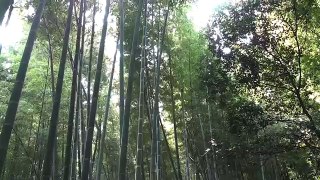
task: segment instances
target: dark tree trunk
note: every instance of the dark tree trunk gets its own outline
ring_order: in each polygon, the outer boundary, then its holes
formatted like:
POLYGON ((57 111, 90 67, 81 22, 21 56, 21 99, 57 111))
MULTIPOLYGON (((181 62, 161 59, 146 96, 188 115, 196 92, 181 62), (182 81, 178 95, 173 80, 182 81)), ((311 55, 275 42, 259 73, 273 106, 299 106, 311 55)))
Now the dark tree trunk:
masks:
MULTIPOLYGON (((98 156, 97 169, 96 180, 100 180, 101 176, 101 171, 103 163, 103 155, 105 143, 106 130, 107 126, 107 121, 109 116, 110 102, 112 90, 113 79, 115 67, 117 51, 117 49, 114 55, 114 59, 113 61, 111 73, 109 82, 108 93, 106 100, 106 106, 104 118, 102 131, 100 144, 98 156)), ((118 44, 118 40, 117 43, 115 44, 118 44)))
POLYGON ((164 137, 165 143, 167 148, 170 161, 172 167, 175 175, 176 180, 178 180, 179 179, 177 171, 175 167, 173 157, 170 149, 168 140, 166 135, 165 130, 163 126, 163 124, 160 118, 159 122, 160 120, 161 129, 164 137))
MULTIPOLYGON (((16 78, 12 93, 11 94, 3 125, 0 136, 0 173, 2 172, 5 162, 9 141, 11 136, 12 128, 13 128, 19 102, 21 95, 22 90, 25 79, 28 66, 34 43, 36 39, 36 35, 40 24, 40 20, 47 0, 41 0, 38 7, 34 17, 23 54, 21 60, 16 78)), ((0 8, 0 23, 2 23, 3 17, 7 8, 9 7, 11 1, 5 0, 1 1, 0 8)))
POLYGON ((103 25, 101 37, 99 51, 97 63, 97 68, 96 72, 94 85, 93 90, 92 100, 89 119, 87 131, 87 135, 85 149, 85 154, 81 178, 83 180, 87 180, 88 178, 90 167, 90 162, 92 151, 92 144, 94 127, 96 115, 99 94, 102 69, 104 54, 105 42, 107 31, 109 10, 110 6, 110 0, 107 0, 105 9, 105 13, 103 23, 103 25))
POLYGON ((119 47, 120 53, 120 63, 119 61, 120 68, 119 72, 120 82, 120 97, 119 110, 120 120, 119 118, 120 124, 120 141, 121 143, 122 132, 124 113, 124 0, 119 0, 119 6, 120 20, 119 18, 120 24, 119 30, 120 29, 119 35, 120 41, 119 47))
POLYGON ((63 83, 64 79, 64 74, 68 48, 69 40, 69 36, 71 29, 72 16, 74 0, 70 0, 68 11, 68 15, 67 19, 65 32, 63 40, 63 46, 62 51, 59 68, 58 76, 56 86, 56 90, 54 98, 53 107, 51 115, 49 130, 49 134, 47 144, 47 151, 45 157, 43 172, 42 179, 45 180, 49 180, 51 177, 51 170, 53 155, 54 148, 56 140, 57 128, 58 120, 59 116, 60 104, 62 92, 63 83))
POLYGON ((160 82, 160 70, 162 54, 167 23, 169 11, 169 4, 165 16, 165 20, 163 28, 162 26, 161 38, 160 35, 160 31, 159 34, 160 42, 158 45, 157 61, 156 62, 157 65, 155 73, 155 94, 154 103, 152 129, 152 149, 151 166, 152 170, 151 171, 151 179, 153 180, 157 179, 161 179, 161 152, 160 147, 161 149, 160 138, 160 129, 159 108, 159 104, 160 82))
POLYGON ((135 22, 135 27, 133 36, 132 49, 131 47, 130 62, 129 73, 127 89, 125 104, 125 109, 123 117, 123 125, 122 129, 120 153, 119 164, 119 170, 118 179, 121 180, 125 180, 126 178, 127 153, 128 140, 129 130, 129 123, 131 104, 132 94, 135 66, 136 49, 138 44, 139 32, 139 30, 141 22, 141 15, 143 4, 143 0, 139 0, 138 14, 137 14, 135 22))
POLYGON ((135 170, 135 180, 142 180, 143 176, 143 129, 144 115, 143 117, 144 109, 144 94, 145 84, 144 82, 145 76, 144 72, 146 64, 146 41, 147 43, 146 31, 147 29, 146 24, 147 4, 148 4, 147 0, 145 0, 144 5, 144 11, 143 20, 144 18, 143 27, 143 39, 142 56, 141 60, 140 77, 139 98, 139 111, 138 124, 137 143, 137 147, 136 156, 137 162, 135 170))
POLYGON ((90 45, 89 56, 88 76, 87 91, 87 122, 89 122, 90 109, 90 105, 91 101, 90 102, 91 95, 90 97, 91 81, 91 72, 92 68, 93 54, 94 36, 95 36, 95 23, 96 5, 96 0, 94 0, 93 5, 93 11, 91 33, 90 45))
MULTIPOLYGON (((71 161, 72 157, 72 140, 74 127, 75 107, 76 103, 77 85, 78 69, 80 69, 78 66, 79 62, 81 58, 81 54, 80 50, 81 40, 82 20, 83 14, 83 4, 84 0, 81 0, 80 5, 79 19, 78 20, 77 29, 76 46, 75 55, 73 63, 73 67, 72 71, 73 71, 72 79, 71 92, 69 106, 68 128, 67 133, 67 137, 64 166, 64 173, 63 178, 64 180, 68 180, 70 177, 70 170, 73 162, 71 161)), ((80 101, 77 98, 77 105, 78 103, 77 112, 77 118, 79 117, 79 113, 78 113, 80 101)), ((78 89, 78 93, 80 93, 81 89, 78 89)), ((73 148, 76 148, 75 144, 73 148)))
POLYGON ((177 121, 175 113, 175 104, 174 95, 173 82, 174 76, 173 78, 172 70, 173 66, 170 54, 169 52, 169 64, 170 82, 171 100, 171 109, 172 117, 174 125, 174 130, 175 148, 175 152, 177 160, 177 168, 179 179, 180 180, 182 180, 182 175, 180 167, 180 162, 179 151, 178 142, 177 125, 177 121))

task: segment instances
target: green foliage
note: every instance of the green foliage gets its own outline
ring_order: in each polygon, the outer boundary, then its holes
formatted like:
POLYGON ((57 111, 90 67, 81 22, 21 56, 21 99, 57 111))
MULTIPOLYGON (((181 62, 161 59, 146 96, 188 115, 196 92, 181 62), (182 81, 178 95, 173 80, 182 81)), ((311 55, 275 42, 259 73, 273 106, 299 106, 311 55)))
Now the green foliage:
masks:
MULTIPOLYGON (((190 163, 189 170, 194 178, 208 179, 209 172, 214 173, 222 180, 238 179, 255 180, 263 179, 262 174, 263 170, 265 179, 319 179, 319 155, 320 95, 319 26, 320 13, 319 2, 311 0, 291 0, 255 3, 248 1, 226 5, 213 14, 212 20, 205 32, 196 32, 191 21, 187 18, 187 13, 190 8, 186 1, 164 1, 149 2, 147 8, 146 39, 145 95, 143 133, 143 153, 144 177, 148 179, 150 169, 152 134, 152 124, 155 93, 156 60, 159 52, 160 39, 168 3, 170 2, 170 11, 164 44, 160 70, 160 116, 164 125, 169 150, 161 134, 161 147, 162 179, 175 179, 175 174, 169 158, 173 158, 174 165, 177 170, 174 136, 171 92, 174 100, 180 165, 183 179, 186 175, 186 164, 190 163)), ((52 80, 55 84, 61 54, 63 29, 66 19, 67 2, 59 0, 48 3, 38 34, 38 38, 31 59, 8 152, 5 172, 1 175, 1 179, 38 178, 42 171, 49 121, 52 108, 52 80), (51 76, 49 58, 49 46, 51 46, 53 62, 53 80, 51 76)), ((95 175, 98 151, 104 152, 101 178, 117 179, 120 141, 118 104, 119 92, 118 70, 117 66, 111 94, 111 105, 107 126, 105 147, 99 150, 101 135, 101 124, 105 110, 108 82, 110 76, 111 58, 107 57, 102 69, 101 85, 98 89, 100 96, 97 102, 97 112, 93 131, 92 148, 92 168, 88 172, 95 175)), ((136 56, 132 61, 134 65, 131 111, 128 115, 130 122, 128 140, 126 176, 132 180, 135 174, 138 124, 139 71, 142 59, 143 27, 139 26, 136 56)), ((2 124, 21 56, 23 41, 19 46, 11 48, 0 56, 0 124, 2 124)), ((70 64, 68 59, 65 75, 58 126, 55 179, 62 178, 67 129, 67 124, 72 73, 70 64)), ((83 87, 79 131, 80 138, 79 147, 79 158, 83 156, 82 147, 87 129, 87 100, 84 93, 89 91, 86 86, 88 77, 89 54, 93 1, 87 1, 84 61, 82 79, 83 87)), ((127 84, 131 52, 138 1, 125 1, 125 34, 124 44, 125 66, 125 84, 127 84)), ((99 21, 96 28, 91 75, 96 74, 96 62, 100 33, 99 21)), ((74 19, 69 46, 69 51, 74 54, 76 29, 77 23, 74 19)), ((118 23, 119 13, 118 2, 112 2, 111 13, 118 23)), ((117 35, 119 30, 117 26, 109 28, 110 35, 117 35)), ((36 7, 39 1, 27 1, 26 6, 36 7)), ((98 13, 101 13, 102 3, 98 7, 98 13)), ((79 11, 79 3, 76 3, 75 10, 79 11)), ((79 174, 79 166, 75 170, 79 174)), ((107 39, 107 44, 113 44, 107 39)))

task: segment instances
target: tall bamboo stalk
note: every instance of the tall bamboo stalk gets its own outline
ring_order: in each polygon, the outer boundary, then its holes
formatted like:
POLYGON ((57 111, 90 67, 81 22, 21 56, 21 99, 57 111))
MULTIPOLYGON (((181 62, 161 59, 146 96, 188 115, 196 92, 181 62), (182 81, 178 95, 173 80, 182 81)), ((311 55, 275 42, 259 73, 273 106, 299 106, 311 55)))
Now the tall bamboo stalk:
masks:
POLYGON ((212 177, 211 168, 209 164, 209 160, 207 150, 205 138, 205 136, 202 120, 200 116, 199 118, 200 124, 202 137, 203 141, 203 147, 205 151, 206 169, 207 167, 207 176, 208 180, 212 180, 212 177))
POLYGON ((91 99, 90 101, 91 95, 90 97, 91 91, 91 71, 92 69, 93 53, 94 40, 95 34, 95 22, 96 8, 96 0, 94 0, 93 3, 93 11, 91 31, 90 46, 89 53, 89 57, 88 74, 87 91, 87 122, 89 122, 90 109, 91 99))
MULTIPOLYGON (((33 20, 24 51, 21 60, 16 78, 9 102, 0 136, 0 173, 2 172, 5 162, 9 141, 11 136, 12 128, 13 128, 19 102, 21 95, 22 90, 25 79, 28 66, 34 43, 36 39, 36 34, 40 24, 40 20, 47 0, 41 0, 39 4, 33 20)), ((5 6, 1 6, 0 15, 0 24, 2 21, 5 11, 3 8, 5 6)), ((6 1, 1 1, 2 4, 6 1)))
POLYGON ((190 179, 190 171, 189 158, 188 143, 187 126, 186 120, 185 117, 184 100, 184 91, 185 90, 181 89, 181 93, 182 109, 182 119, 184 122, 184 135, 183 139, 184 137, 185 153, 186 168, 186 172, 185 179, 188 180, 190 179))
MULTIPOLYGON (((73 68, 71 91, 69 106, 68 128, 67 133, 67 139, 65 155, 64 168, 64 173, 63 178, 64 180, 68 180, 70 177, 70 169, 72 164, 71 162, 72 154, 72 140, 73 136, 75 111, 76 103, 76 100, 77 90, 79 94, 81 90, 82 89, 77 89, 77 79, 78 75, 79 65, 78 65, 81 58, 81 51, 80 53, 81 45, 81 39, 83 11, 83 6, 84 0, 81 0, 79 16, 77 26, 76 48, 75 52, 75 56, 73 62, 73 68)), ((78 105, 76 114, 78 119, 79 115, 79 100, 77 100, 78 105)), ((73 147, 74 148, 76 148, 76 146, 73 147)))
POLYGON ((131 106, 132 94, 134 76, 135 66, 136 49, 138 44, 138 40, 139 30, 141 22, 141 15, 143 4, 143 0, 139 0, 138 7, 138 11, 135 22, 135 26, 134 31, 132 45, 130 57, 130 63, 128 79, 127 90, 125 104, 125 109, 123 117, 123 125, 122 129, 120 153, 118 179, 122 180, 126 179, 126 175, 127 153, 128 140, 129 130, 129 122, 131 106))
POLYGON ((147 27, 146 19, 147 13, 147 6, 148 2, 149 1, 145 0, 144 5, 144 11, 143 20, 144 18, 143 27, 143 39, 142 54, 140 72, 140 76, 139 97, 139 111, 138 124, 137 145, 136 157, 137 161, 135 169, 135 179, 138 180, 142 180, 143 176, 143 129, 144 115, 143 117, 144 109, 144 97, 145 81, 144 83, 145 76, 144 72, 146 64, 146 48, 147 39, 146 35, 147 27))
MULTIPOLYGON (((106 100, 106 105, 104 117, 103 123, 102 127, 103 125, 100 144, 98 155, 97 169, 96 176, 96 180, 100 180, 101 176, 101 171, 103 163, 103 156, 105 144, 105 138, 106 134, 107 122, 109 116, 110 102, 112 90, 113 81, 115 66, 116 61, 117 49, 116 50, 114 56, 111 73, 109 83, 108 94, 106 100)), ((118 44, 118 40, 116 44, 117 46, 118 44)))
POLYGON ((120 67, 119 71, 120 83, 120 94, 119 111, 120 119, 119 117, 120 125, 120 141, 121 143, 122 132, 124 113, 124 0, 119 0, 119 11, 120 15, 119 22, 120 22, 119 31, 120 45, 119 43, 120 54, 120 58, 119 63, 120 67))
POLYGON ((178 142, 177 125, 177 121, 175 113, 175 104, 174 95, 173 82, 174 76, 173 78, 172 70, 173 66, 170 53, 169 54, 169 66, 170 82, 171 100, 171 109, 172 117, 174 125, 174 133, 175 147, 175 151, 177 164, 177 168, 179 180, 182 180, 182 175, 180 167, 180 162, 179 151, 178 142))
POLYGON ((50 122, 50 126, 48 139, 47 144, 47 151, 45 156, 45 160, 44 162, 42 179, 45 180, 49 180, 51 177, 51 169, 53 156, 53 152, 55 144, 57 131, 57 127, 59 115, 60 106, 64 76, 65 67, 67 56, 68 47, 69 41, 69 37, 71 29, 72 15, 73 10, 74 0, 70 0, 69 2, 68 15, 66 25, 65 32, 63 40, 63 45, 60 62, 58 76, 56 85, 56 89, 51 117, 50 122))
POLYGON ((81 178, 83 180, 87 180, 88 178, 90 167, 90 162, 92 151, 92 144, 94 127, 98 102, 99 93, 100 87, 103 61, 104 55, 105 41, 107 33, 108 21, 109 12, 110 6, 110 0, 107 0, 106 2, 104 19, 103 22, 102 32, 101 37, 99 49, 97 64, 97 68, 95 78, 92 97, 92 101, 91 105, 90 114, 87 131, 87 135, 85 149, 85 155, 83 164, 83 168, 81 178))

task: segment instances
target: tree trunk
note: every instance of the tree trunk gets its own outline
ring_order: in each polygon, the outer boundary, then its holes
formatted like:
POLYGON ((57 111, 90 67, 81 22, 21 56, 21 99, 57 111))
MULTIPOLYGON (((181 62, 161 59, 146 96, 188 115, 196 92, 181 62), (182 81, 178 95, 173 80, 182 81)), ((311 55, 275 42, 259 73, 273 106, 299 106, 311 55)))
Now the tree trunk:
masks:
POLYGON ((93 5, 92 25, 91 30, 90 48, 89 53, 89 57, 88 74, 87 91, 87 122, 89 122, 90 109, 90 105, 91 101, 90 102, 91 81, 91 72, 92 68, 93 52, 94 39, 95 33, 95 23, 96 5, 96 0, 94 0, 93 5))
POLYGON ((52 160, 53 156, 52 156, 56 139, 57 129, 58 120, 60 107, 60 103, 61 99, 64 76, 65 67, 67 55, 69 40, 69 36, 71 29, 72 16, 74 0, 70 0, 68 11, 68 15, 67 19, 65 32, 63 40, 63 47, 60 62, 58 76, 56 85, 56 89, 51 117, 50 122, 50 126, 48 139, 47 144, 47 151, 45 157, 43 172, 43 180, 49 180, 51 177, 51 170, 52 160))
POLYGON ((211 169, 209 162, 208 154, 207 149, 206 143, 204 130, 203 128, 203 124, 200 116, 199 118, 200 124, 202 137, 203 141, 203 147, 205 151, 204 154, 205 152, 206 167, 207 165, 206 169, 207 167, 207 174, 208 180, 212 180, 212 176, 211 169))
POLYGON ((174 93, 173 82, 174 76, 173 78, 172 70, 173 66, 170 54, 169 52, 169 64, 170 82, 171 100, 171 109, 172 117, 174 125, 174 132, 175 148, 175 152, 177 160, 177 168, 179 179, 180 180, 182 180, 182 175, 180 167, 180 163, 179 150, 178 142, 177 125, 177 121, 175 113, 175 106, 174 93))
POLYGON ((135 169, 135 180, 142 180, 143 176, 143 129, 144 115, 143 117, 144 109, 144 97, 145 81, 144 83, 145 78, 145 74, 146 58, 146 50, 147 36, 146 38, 147 24, 146 20, 147 12, 147 6, 148 2, 149 1, 145 0, 144 5, 144 11, 143 20, 144 18, 143 27, 143 39, 142 56, 141 61, 140 76, 139 97, 139 102, 138 107, 139 105, 138 120, 138 127, 137 140, 137 144, 136 159, 137 161, 135 169))
POLYGON ((124 0, 119 0, 119 6, 120 20, 119 18, 120 23, 119 23, 120 25, 119 30, 120 28, 119 34, 120 42, 119 46, 120 52, 120 58, 119 63, 120 67, 119 71, 120 83, 120 92, 119 113, 120 119, 119 117, 120 125, 120 141, 121 143, 122 132, 124 113, 124 0))
MULTIPOLYGON (((212 154, 213 170, 213 178, 216 180, 218 180, 217 168, 216 161, 215 143, 214 141, 212 127, 211 108, 209 100, 209 99, 207 96, 206 102, 207 104, 208 114, 208 118, 210 129, 210 137, 211 143, 210 147, 211 145, 212 154)), ((208 91, 208 86, 207 88, 207 95, 208 97, 209 96, 208 91)))
POLYGON ((173 158, 171 152, 169 145, 169 143, 166 135, 165 130, 163 126, 163 124, 160 118, 159 122, 160 120, 161 129, 164 137, 165 143, 167 148, 170 161, 171 164, 175 175, 176 180, 178 180, 179 179, 177 171, 175 167, 173 158))
MULTIPOLYGON (((38 7, 34 17, 23 54, 21 60, 16 78, 9 102, 0 136, 0 173, 2 172, 5 162, 9 141, 11 136, 12 128, 13 128, 19 102, 21 95, 22 90, 25 79, 28 66, 34 43, 36 39, 36 34, 40 24, 40 20, 47 0, 41 0, 38 7)), ((2 23, 3 17, 7 8, 10 4, 10 1, 6 0, 1 2, 0 7, 0 23, 2 23)))
POLYGON ((260 166, 261 172, 261 176, 262 180, 265 180, 265 168, 262 155, 259 155, 260 166))
POLYGON ((125 180, 126 178, 126 173, 127 155, 128 137, 130 112, 131 106, 132 93, 135 67, 134 65, 135 61, 136 53, 136 49, 138 44, 138 40, 139 30, 141 22, 141 15, 143 4, 143 0, 139 0, 138 14, 137 14, 135 22, 135 26, 131 51, 130 58, 130 63, 128 79, 127 91, 125 103, 125 109, 123 117, 123 123, 121 141, 120 153, 119 164, 119 168, 118 179, 121 180, 125 180))
MULTIPOLYGON (((112 66, 111 74, 109 82, 108 94, 106 100, 106 105, 104 118, 103 123, 102 134, 100 140, 101 138, 100 145, 98 155, 97 169, 96 176, 96 180, 100 180, 101 176, 101 171, 103 163, 103 156, 105 144, 105 138, 106 134, 107 122, 109 116, 110 102, 112 90, 113 79, 115 66, 117 51, 117 49, 116 49, 112 66)), ((118 40, 116 44, 117 46, 118 42, 118 40)))
POLYGON ((160 83, 160 70, 162 54, 167 23, 169 11, 169 3, 167 9, 165 16, 165 20, 163 28, 162 26, 161 38, 159 40, 160 42, 158 46, 157 60, 156 63, 157 65, 155 73, 156 78, 155 79, 155 96, 154 100, 153 119, 153 129, 152 134, 153 134, 152 138, 153 143, 152 144, 152 151, 156 151, 154 149, 157 151, 152 154, 156 154, 156 158, 152 159, 151 163, 155 165, 150 167, 154 170, 150 172, 152 173, 151 179, 153 180, 157 179, 161 179, 161 149, 160 128, 160 124, 159 103, 160 83))
MULTIPOLYGON (((68 124, 67 137, 64 166, 64 174, 63 178, 64 180, 68 180, 70 177, 70 168, 72 167, 72 163, 75 163, 71 161, 72 155, 72 139, 74 127, 74 121, 75 113, 74 113, 76 101, 77 101, 77 119, 79 116, 79 103, 80 103, 79 99, 76 100, 77 91, 80 93, 81 89, 77 89, 77 85, 78 69, 80 73, 78 64, 81 58, 81 54, 80 50, 81 40, 82 20, 83 14, 83 4, 84 0, 81 0, 80 5, 79 19, 78 20, 77 29, 76 46, 75 55, 73 63, 73 67, 72 71, 73 71, 72 79, 71 92, 69 106, 69 113, 68 124)), ((76 148, 75 143, 73 147, 74 148, 76 148)), ((75 129, 77 128, 76 126, 75 129)))
POLYGON ((186 168, 186 176, 185 174, 186 178, 184 179, 188 180, 190 179, 190 175, 189 158, 188 146, 187 133, 187 126, 185 118, 184 101, 184 91, 185 90, 181 89, 181 93, 182 109, 182 118, 184 122, 184 138, 185 152, 186 168))
POLYGON ((110 4, 110 0, 107 0, 105 9, 105 13, 103 23, 102 33, 100 43, 98 58, 97 63, 97 68, 96 72, 94 85, 93 90, 92 100, 89 119, 87 131, 87 135, 85 149, 85 155, 83 164, 83 168, 81 178, 83 180, 87 180, 90 168, 90 162, 92 150, 92 145, 94 126, 96 115, 99 94, 102 69, 104 55, 105 41, 107 32, 108 20, 110 4))

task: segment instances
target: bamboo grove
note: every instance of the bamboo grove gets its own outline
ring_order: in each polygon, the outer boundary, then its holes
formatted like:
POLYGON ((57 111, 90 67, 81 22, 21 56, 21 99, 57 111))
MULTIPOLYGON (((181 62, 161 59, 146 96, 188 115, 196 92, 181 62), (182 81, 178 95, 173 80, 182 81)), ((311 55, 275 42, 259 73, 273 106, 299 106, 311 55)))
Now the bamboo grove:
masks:
POLYGON ((24 38, 13 46, 0 46, 0 179, 25 179, 48 180, 52 179, 141 180, 259 180, 320 179, 320 113, 320 63, 319 59, 320 3, 314 0, 252 1, 227 1, 212 12, 212 16, 206 27, 198 31, 188 15, 194 1, 178 0, 31 0, 24 2, 16 2, 9 0, 0 0, 0 23, 4 29, 14 21, 11 17, 18 14, 24 18, 24 38))

